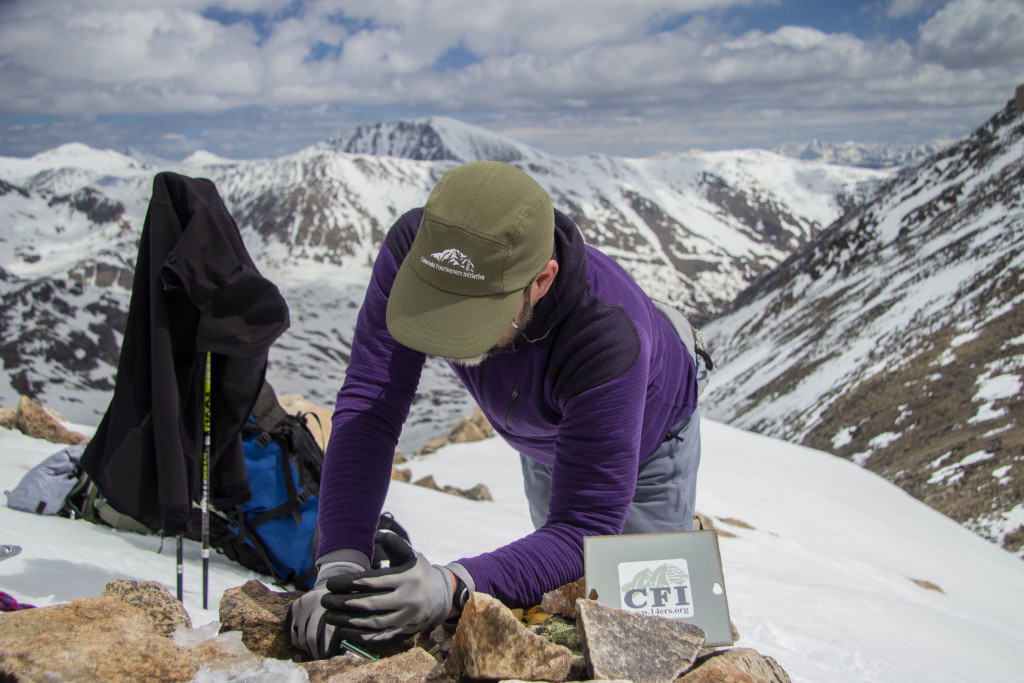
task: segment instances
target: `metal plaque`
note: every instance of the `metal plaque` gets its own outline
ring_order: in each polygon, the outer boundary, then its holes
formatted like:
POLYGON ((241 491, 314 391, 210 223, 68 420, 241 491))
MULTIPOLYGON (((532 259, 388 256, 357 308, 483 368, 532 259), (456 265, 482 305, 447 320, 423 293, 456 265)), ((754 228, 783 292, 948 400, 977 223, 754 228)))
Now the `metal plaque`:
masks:
POLYGON ((585 582, 587 595, 592 597, 595 590, 599 604, 650 616, 658 616, 690 622, 706 632, 706 646, 732 645, 733 641, 724 579, 716 533, 710 530, 699 531, 584 537, 585 582))

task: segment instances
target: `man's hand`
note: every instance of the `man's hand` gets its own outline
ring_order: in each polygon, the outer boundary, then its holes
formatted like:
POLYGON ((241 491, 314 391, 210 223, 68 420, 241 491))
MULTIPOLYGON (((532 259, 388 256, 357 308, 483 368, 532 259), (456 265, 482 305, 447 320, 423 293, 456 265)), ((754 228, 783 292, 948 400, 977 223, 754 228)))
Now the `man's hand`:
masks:
POLYGON ((321 599, 326 611, 325 621, 346 632, 349 636, 368 642, 380 642, 403 636, 407 636, 432 627, 444 621, 452 610, 453 582, 449 569, 436 565, 432 565, 423 554, 414 551, 405 540, 396 534, 386 533, 380 540, 390 560, 390 567, 354 573, 345 573, 330 577, 325 584, 329 592, 321 599))
POLYGON ((330 579, 364 571, 365 567, 355 562, 348 561, 326 562, 320 566, 314 587, 299 598, 290 606, 287 619, 292 644, 318 660, 341 653, 341 637, 335 637, 336 628, 325 620, 327 612, 321 601, 329 591, 326 585, 330 579))

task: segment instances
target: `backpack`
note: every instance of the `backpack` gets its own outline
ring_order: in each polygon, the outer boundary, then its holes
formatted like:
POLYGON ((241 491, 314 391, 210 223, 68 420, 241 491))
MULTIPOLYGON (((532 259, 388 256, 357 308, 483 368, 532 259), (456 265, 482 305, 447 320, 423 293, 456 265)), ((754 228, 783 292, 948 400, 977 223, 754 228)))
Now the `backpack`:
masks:
MULTIPOLYGON (((324 453, 307 426, 304 414, 288 414, 280 405, 270 384, 264 382, 249 420, 242 429, 242 441, 251 497, 249 501, 231 510, 209 509, 210 546, 244 566, 276 578, 279 585, 292 584, 303 591, 310 588, 316 575, 314 560, 317 542, 318 496, 324 453)), ((186 536, 200 541, 201 512, 193 509, 192 529, 186 536)))
MULTIPOLYGON (((274 577, 277 585, 284 587, 290 583, 300 590, 312 588, 317 572, 314 562, 318 544, 319 485, 325 453, 307 426, 304 413, 288 414, 280 404, 272 387, 265 381, 241 435, 251 497, 247 503, 228 510, 208 506, 209 546, 230 559, 252 570, 274 577)), ((144 525, 111 508, 87 473, 79 472, 79 479, 59 514, 144 534, 151 533, 144 525)), ((382 512, 378 524, 378 532, 394 532, 409 541, 409 533, 387 512, 382 512)), ((190 529, 184 536, 195 541, 201 541, 201 507, 193 505, 190 529)), ((388 559, 380 547, 376 547, 371 567, 378 568, 388 559)))

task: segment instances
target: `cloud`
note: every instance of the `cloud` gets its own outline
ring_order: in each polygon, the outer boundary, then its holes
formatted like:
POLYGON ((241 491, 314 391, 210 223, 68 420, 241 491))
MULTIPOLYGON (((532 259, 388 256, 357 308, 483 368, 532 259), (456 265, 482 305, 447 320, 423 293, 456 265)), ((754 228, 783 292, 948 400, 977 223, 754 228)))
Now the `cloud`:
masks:
POLYGON ((165 8, 151 1, 131 4, 85 0, 69 12, 67 4, 50 0, 24 0, 6 5, 0 28, 0 65, 14 77, 6 80, 3 110, 75 114, 84 108, 99 112, 127 112, 209 110, 256 104, 299 104, 317 101, 353 101, 366 104, 406 100, 411 104, 436 101, 438 78, 432 67, 450 50, 459 48, 491 64, 441 87, 468 86, 467 76, 506 71, 528 77, 531 69, 540 68, 539 75, 573 75, 557 65, 567 59, 577 62, 603 50, 643 52, 642 43, 667 20, 681 13, 747 2, 637 0, 624 13, 622 3, 610 0, 572 0, 555 5, 547 2, 498 2, 379 0, 366 12, 367 3, 302 2, 220 3, 216 14, 196 0, 165 8))
MULTIPOLYGON (((632 140, 635 153, 693 146, 725 147, 740 142, 769 146, 789 138, 824 137, 823 131, 945 137, 961 134, 1004 102, 1021 72, 1024 28, 1019 0, 951 0, 921 24, 918 44, 826 32, 810 26, 784 26, 768 30, 745 30, 736 18, 743 8, 778 4, 773 0, 637 0, 626 6, 618 0, 505 1, 491 0, 378 0, 372 3, 321 0, 181 0, 173 4, 147 0, 127 4, 114 0, 0 0, 0 114, 17 123, 29 116, 65 117, 64 126, 92 117, 95 137, 109 140, 116 133, 112 118, 134 113, 150 124, 171 125, 174 132, 205 129, 179 145, 222 141, 218 153, 237 156, 249 135, 250 145, 276 137, 296 144, 360 113, 449 114, 505 132, 531 131, 526 143, 553 143, 552 151, 626 150, 632 140)), ((931 12, 938 0, 887 0, 876 5, 895 18, 931 12)))
POLYGON ((919 14, 930 8, 943 4, 944 0, 889 0, 886 10, 886 16, 893 18, 901 18, 908 17, 919 14))
POLYGON ((955 0, 941 9, 921 27, 918 49, 922 57, 952 69, 966 69, 993 66, 1015 69, 1019 75, 1024 67, 1024 5, 1018 0, 955 0))

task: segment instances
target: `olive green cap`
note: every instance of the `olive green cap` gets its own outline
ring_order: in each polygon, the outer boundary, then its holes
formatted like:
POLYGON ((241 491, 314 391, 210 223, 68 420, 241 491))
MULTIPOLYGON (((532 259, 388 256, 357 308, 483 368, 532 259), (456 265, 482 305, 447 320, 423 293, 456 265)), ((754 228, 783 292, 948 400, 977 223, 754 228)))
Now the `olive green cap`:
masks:
POLYGON ((500 162, 480 161, 457 166, 446 172, 431 191, 423 210, 420 226, 409 252, 398 270, 388 302, 386 320, 389 332, 399 343, 428 354, 456 359, 474 357, 491 349, 510 327, 524 289, 551 259, 554 245, 554 214, 550 196, 536 181, 515 166, 500 162))

